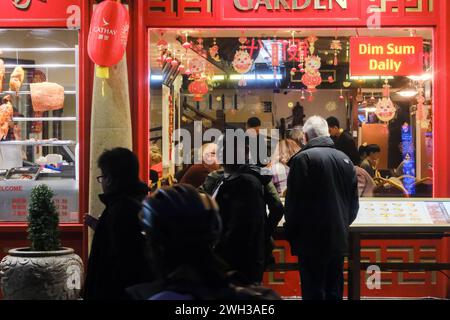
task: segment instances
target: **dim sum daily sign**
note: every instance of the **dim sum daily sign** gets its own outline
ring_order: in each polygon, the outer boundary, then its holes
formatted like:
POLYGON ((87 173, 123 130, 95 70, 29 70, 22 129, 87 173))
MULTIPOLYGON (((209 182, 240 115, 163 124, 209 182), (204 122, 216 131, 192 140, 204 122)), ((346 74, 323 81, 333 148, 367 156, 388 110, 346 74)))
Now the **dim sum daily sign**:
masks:
POLYGON ((350 40, 350 72, 351 76, 402 76, 421 75, 423 72, 423 38, 419 37, 352 37, 350 40))

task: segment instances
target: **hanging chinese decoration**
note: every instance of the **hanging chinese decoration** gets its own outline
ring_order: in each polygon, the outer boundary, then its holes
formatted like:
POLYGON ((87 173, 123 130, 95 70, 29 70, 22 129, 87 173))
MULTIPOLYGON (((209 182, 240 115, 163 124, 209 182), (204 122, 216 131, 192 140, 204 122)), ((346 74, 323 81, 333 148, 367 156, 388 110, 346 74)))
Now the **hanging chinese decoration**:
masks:
POLYGON ((342 51, 342 45, 340 40, 336 39, 334 40, 332 40, 331 46, 331 50, 334 50, 334 58, 333 62, 334 66, 337 66, 338 64, 338 54, 341 49, 342 51))
POLYGON ((196 58, 191 59, 189 63, 189 72, 192 79, 197 80, 201 78, 205 70, 205 66, 202 60, 201 59, 196 57, 196 58))
POLYGON ((424 104, 426 100, 424 96, 424 91, 423 80, 420 80, 418 89, 417 106, 416 117, 422 128, 424 129, 428 128, 429 124, 429 107, 424 104))
POLYGON ((172 160, 173 138, 174 128, 174 112, 175 114, 173 99, 172 95, 169 95, 169 140, 169 160, 172 160))
POLYGON ((299 44, 299 53, 298 51, 299 57, 299 63, 298 67, 301 73, 304 73, 305 71, 305 59, 308 55, 308 49, 307 45, 305 41, 300 41, 299 44))
POLYGON ((390 98, 390 85, 389 85, 387 80, 385 80, 385 83, 383 93, 383 97, 377 102, 376 107, 375 113, 379 120, 383 121, 384 122, 388 122, 392 120, 395 116, 396 114, 396 109, 391 99, 390 98))
POLYGON ((335 34, 335 38, 331 43, 330 49, 334 51, 334 54, 333 65, 336 66, 338 65, 338 55, 339 53, 342 49, 342 45, 341 40, 338 39, 338 33, 336 28, 335 34))
POLYGON ((105 0, 98 5, 94 10, 91 23, 88 41, 88 54, 92 61, 97 65, 96 72, 97 77, 103 79, 102 90, 104 96, 104 80, 109 78, 109 68, 119 63, 125 54, 128 39, 129 27, 129 13, 125 6, 119 2, 111 0, 105 0))
POLYGON ((309 92, 313 92, 315 91, 317 86, 321 84, 322 80, 319 70, 321 66, 321 60, 319 56, 311 55, 306 58, 305 63, 305 73, 302 77, 302 82, 307 88, 309 92))
POLYGON ((239 82, 239 86, 246 86, 245 75, 247 73, 251 70, 254 61, 251 57, 249 53, 245 50, 245 44, 248 38, 242 37, 238 39, 241 44, 240 48, 236 53, 233 60, 232 64, 235 71, 242 75, 242 77, 239 82))
POLYGON ((194 95, 194 101, 198 102, 202 101, 204 95, 208 93, 209 89, 206 81, 205 78, 201 78, 195 80, 189 84, 188 89, 189 92, 194 95))
POLYGON ((185 41, 182 45, 182 47, 186 50, 186 54, 188 50, 192 48, 192 44, 189 41, 189 33, 187 32, 185 32, 185 41))
MULTIPOLYGON (((302 82, 307 88, 310 93, 314 92, 316 89, 316 87, 322 83, 322 79, 319 70, 321 66, 321 59, 318 55, 314 55, 315 51, 315 44, 318 39, 315 35, 311 35, 306 39, 309 46, 309 53, 305 42, 305 46, 301 45, 300 50, 301 50, 300 57, 302 61, 302 53, 305 56, 304 61, 304 68, 299 70, 304 73, 301 79, 302 82), (305 48, 304 52, 302 48, 305 48)), ((302 63, 298 67, 302 67, 302 63)), ((309 97, 312 99, 312 96, 309 97)))
POLYGON ((313 55, 315 51, 315 44, 318 39, 315 35, 312 35, 307 38, 307 39, 309 46, 309 51, 310 55, 313 55))
POLYGON ((222 61, 221 60, 219 54, 219 47, 216 41, 216 38, 214 38, 213 43, 209 50, 209 54, 212 59, 218 62, 222 61))

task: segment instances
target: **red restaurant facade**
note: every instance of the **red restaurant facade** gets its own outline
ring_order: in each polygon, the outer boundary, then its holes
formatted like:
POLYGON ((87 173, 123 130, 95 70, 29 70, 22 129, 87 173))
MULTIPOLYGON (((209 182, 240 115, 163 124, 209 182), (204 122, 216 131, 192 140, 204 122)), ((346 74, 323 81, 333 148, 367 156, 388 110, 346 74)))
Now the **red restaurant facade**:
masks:
MULTIPOLYGON (((433 110, 434 162, 433 166, 434 198, 450 198, 450 92, 447 88, 450 78, 450 2, 443 0, 286 0, 177 0, 128 0, 131 19, 130 37, 127 52, 133 129, 133 146, 141 164, 143 179, 148 180, 149 155, 149 114, 150 90, 149 29, 170 28, 209 28, 213 29, 228 28, 243 30, 251 28, 361 28, 373 27, 380 23, 379 27, 416 28, 426 27, 433 29, 433 65, 434 75, 433 110)), ((0 29, 55 29, 73 27, 79 30, 78 127, 79 151, 79 186, 78 223, 61 224, 63 244, 74 248, 87 261, 87 234, 82 217, 88 210, 90 115, 94 67, 87 54, 86 45, 94 0, 33 0, 29 1, 2 1, 0 5, 0 29), (16 3, 25 4, 26 8, 18 8, 16 3)), ((367 249, 362 256, 373 261, 389 259, 412 260, 428 259, 447 261, 450 257, 450 244, 448 240, 411 241, 404 245, 399 240, 386 241, 368 241, 362 245, 367 249)), ((450 297, 450 281, 440 273, 405 273, 387 273, 385 280, 392 284, 377 292, 363 291, 362 296, 427 296, 450 297)), ((6 255, 7 249, 26 245, 26 223, 6 222, 0 224, 0 255, 6 255)), ((283 295, 298 295, 298 274, 293 272, 274 272, 266 275, 265 281, 283 295)), ((281 262, 292 262, 287 243, 280 241, 275 256, 281 262)))

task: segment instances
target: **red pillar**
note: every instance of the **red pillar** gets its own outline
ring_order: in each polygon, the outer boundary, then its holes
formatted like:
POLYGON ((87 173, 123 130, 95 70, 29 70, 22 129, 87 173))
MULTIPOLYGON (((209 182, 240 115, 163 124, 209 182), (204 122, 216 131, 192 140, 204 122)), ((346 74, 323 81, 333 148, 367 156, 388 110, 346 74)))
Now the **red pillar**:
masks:
MULTIPOLYGON (((450 21, 450 3, 444 0, 441 4, 441 12, 438 26, 435 31, 434 40, 434 49, 435 55, 434 86, 435 90, 434 101, 434 184, 435 189, 434 192, 435 197, 450 197, 450 100, 450 90, 447 89, 450 82, 450 24, 447 22, 450 21)), ((447 262, 450 258, 450 240, 446 238, 443 248, 444 252, 443 257, 447 262)), ((450 297, 450 281, 447 281, 445 296, 450 297)))
MULTIPOLYGON (((90 20, 93 8, 94 0, 81 1, 81 29, 79 41, 79 61, 80 65, 79 78, 80 85, 79 90, 80 103, 79 112, 79 145, 80 151, 79 167, 80 171, 79 200, 79 210, 82 220, 79 222, 83 223, 83 215, 88 212, 89 204, 89 179, 90 157, 90 136, 91 114, 92 97, 93 75, 94 68, 87 52, 87 41, 89 33, 90 20)), ((83 226, 83 252, 82 257, 86 268, 88 255, 88 230, 86 225, 83 226)))
POLYGON ((141 177, 144 181, 148 181, 149 177, 149 106, 149 69, 148 65, 149 61, 148 41, 146 24, 146 9, 145 0, 138 0, 130 2, 130 7, 132 15, 132 26, 131 33, 132 51, 129 57, 131 74, 130 81, 131 103, 131 112, 133 127, 133 150, 139 158, 141 177))

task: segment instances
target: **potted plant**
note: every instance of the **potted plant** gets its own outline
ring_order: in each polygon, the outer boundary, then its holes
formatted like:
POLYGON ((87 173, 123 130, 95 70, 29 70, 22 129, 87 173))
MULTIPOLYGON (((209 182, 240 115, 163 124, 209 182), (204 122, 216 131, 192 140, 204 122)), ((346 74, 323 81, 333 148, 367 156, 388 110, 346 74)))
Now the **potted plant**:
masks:
POLYGON ((79 299, 83 267, 81 258, 75 254, 73 249, 61 247, 59 237, 59 216, 53 201, 54 192, 47 185, 40 185, 33 188, 28 209, 28 238, 31 242, 31 247, 13 249, 9 251, 7 256, 0 262, 0 283, 4 299, 9 300, 68 300, 79 299))

